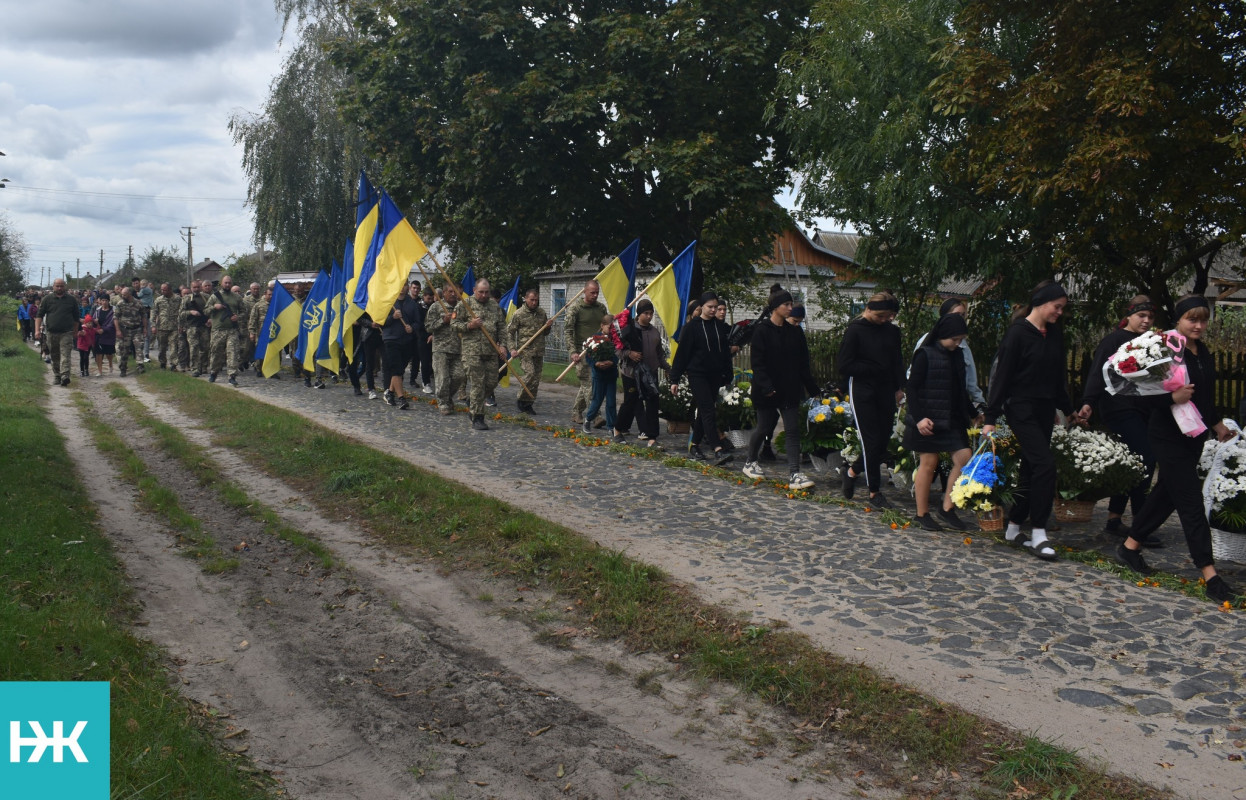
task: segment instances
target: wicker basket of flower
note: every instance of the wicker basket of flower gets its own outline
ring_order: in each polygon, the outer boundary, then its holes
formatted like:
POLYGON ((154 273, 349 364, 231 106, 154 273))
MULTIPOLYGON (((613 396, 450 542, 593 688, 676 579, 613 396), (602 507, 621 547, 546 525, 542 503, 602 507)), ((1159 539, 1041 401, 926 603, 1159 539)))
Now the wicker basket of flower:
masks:
MULTIPOLYGON (((1246 441, 1239 433, 1236 437, 1222 443, 1212 439, 1206 442, 1198 471, 1204 482, 1203 489, 1204 505, 1211 527, 1212 553, 1215 560, 1246 563, 1246 441)), ((1237 426, 1226 420, 1226 424, 1237 432, 1237 426)))
POLYGON ((1116 494, 1125 494, 1146 475, 1141 458, 1134 453, 1120 440, 1111 434, 1078 427, 1058 427, 1053 431, 1052 450, 1056 460, 1057 492, 1054 514, 1060 522, 1077 523, 1089 522, 1097 501, 1116 494))

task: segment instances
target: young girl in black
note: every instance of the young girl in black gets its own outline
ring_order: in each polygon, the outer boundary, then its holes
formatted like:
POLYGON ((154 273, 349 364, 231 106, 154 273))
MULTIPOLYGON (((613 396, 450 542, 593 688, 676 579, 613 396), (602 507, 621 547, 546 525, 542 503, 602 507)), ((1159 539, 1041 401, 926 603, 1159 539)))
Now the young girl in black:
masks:
POLYGON ((1005 415, 1021 449, 1021 468, 1005 537, 1010 544, 1019 544, 1030 553, 1043 560, 1054 560, 1057 554, 1048 541, 1046 527, 1053 505, 1056 486, 1056 468, 1051 441, 1057 410, 1071 414, 1063 333, 1058 323, 1068 301, 1065 289, 1053 281, 1044 281, 1034 288, 1029 305, 1019 313, 1007 331, 1000 346, 990 384, 983 434, 993 433, 998 417, 1005 415), (1032 525, 1030 540, 1021 542, 1020 526, 1028 520, 1032 525))
POLYGON ((871 296, 864 312, 847 326, 839 351, 837 362, 840 374, 846 379, 852 409, 861 443, 861 455, 854 464, 845 466, 842 476, 842 491, 845 498, 853 497, 855 477, 863 471, 866 475, 871 504, 884 509, 891 506, 880 491, 880 468, 890 437, 898 404, 903 395, 904 367, 901 352, 900 330, 892 323, 900 308, 894 296, 884 291, 871 296))

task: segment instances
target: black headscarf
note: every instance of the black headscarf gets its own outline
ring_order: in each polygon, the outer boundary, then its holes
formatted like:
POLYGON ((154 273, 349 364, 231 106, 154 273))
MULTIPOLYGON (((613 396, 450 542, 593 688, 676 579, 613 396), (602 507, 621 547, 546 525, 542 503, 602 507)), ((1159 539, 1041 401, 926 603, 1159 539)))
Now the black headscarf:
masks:
POLYGON ((939 346, 940 340, 967 335, 967 322, 961 314, 944 314, 935 324, 923 342, 923 346, 931 347, 939 346))

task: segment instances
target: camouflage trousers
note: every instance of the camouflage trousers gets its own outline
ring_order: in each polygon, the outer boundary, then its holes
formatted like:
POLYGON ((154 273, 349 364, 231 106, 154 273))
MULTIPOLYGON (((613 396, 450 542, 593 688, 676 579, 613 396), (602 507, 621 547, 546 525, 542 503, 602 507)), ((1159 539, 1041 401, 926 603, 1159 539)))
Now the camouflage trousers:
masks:
POLYGON ((572 418, 581 418, 590 404, 592 393, 592 367, 586 357, 576 364, 575 372, 579 381, 579 386, 572 408, 572 418))
POLYGON ((245 364, 250 364, 254 359, 256 343, 252 341, 249 333, 242 331, 240 334, 240 363, 245 364))
POLYGON ((499 380, 497 352, 489 352, 482 355, 463 355, 462 362, 469 385, 469 408, 473 416, 483 416, 486 412, 486 399, 493 394, 499 380))
POLYGON ((240 344, 236 329, 215 329, 211 330, 210 345, 210 373, 215 374, 221 372, 223 368, 227 369, 228 375, 233 378, 238 371, 240 344))
POLYGON ((174 340, 175 340, 176 362, 179 368, 185 370, 189 369, 190 361, 187 334, 184 329, 180 329, 175 333, 174 340))
POLYGON ((55 378, 59 381, 70 377, 71 363, 72 357, 76 350, 75 335, 72 331, 61 333, 52 333, 43 331, 44 342, 50 350, 51 364, 55 378))
POLYGON ((178 359, 175 349, 178 343, 177 340, 179 337, 177 331, 168 331, 162 330, 156 332, 158 361, 162 368, 168 366, 176 368, 178 359))
POLYGON ((455 396, 463 387, 465 380, 465 374, 461 355, 457 353, 435 352, 433 356, 433 369, 435 380, 435 392, 440 408, 452 410, 455 396))
POLYGON ((523 388, 519 388, 518 401, 522 404, 533 403, 537 396, 542 377, 543 363, 543 353, 531 353, 525 352, 520 355, 519 359, 523 375, 522 382, 527 388, 531 394, 524 392, 523 388))
POLYGON ((186 335, 189 355, 190 369, 195 372, 203 373, 208 371, 209 337, 209 330, 202 326, 193 326, 186 329, 186 335))
POLYGON ((127 371, 129 359, 133 355, 136 365, 141 369, 142 356, 145 337, 142 328, 122 328, 116 342, 116 352, 120 359, 120 369, 123 374, 127 371))

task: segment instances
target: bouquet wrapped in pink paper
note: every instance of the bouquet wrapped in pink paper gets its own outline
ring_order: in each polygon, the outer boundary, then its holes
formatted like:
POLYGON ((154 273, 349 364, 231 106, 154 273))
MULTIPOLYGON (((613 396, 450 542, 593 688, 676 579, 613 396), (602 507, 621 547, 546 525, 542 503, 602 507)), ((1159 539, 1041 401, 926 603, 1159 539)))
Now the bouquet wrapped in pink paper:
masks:
MULTIPOLYGON (((1153 331, 1143 334, 1124 344, 1104 364, 1103 373, 1106 388, 1112 395, 1141 396, 1171 393, 1188 383, 1188 371, 1185 365, 1186 338, 1175 330, 1161 332, 1153 331)), ((1186 436, 1195 437, 1207 430, 1199 412, 1191 401, 1172 405, 1172 414, 1180 429, 1186 436)))

